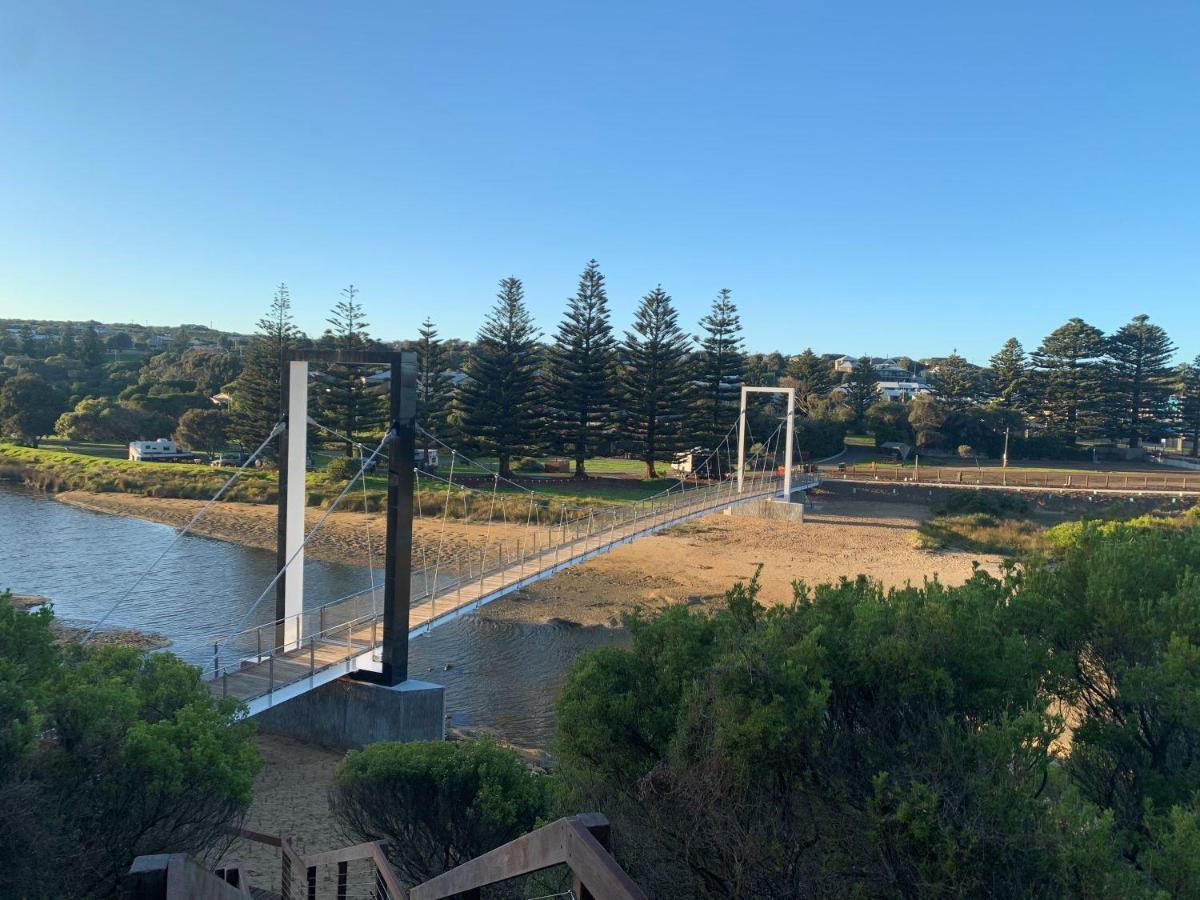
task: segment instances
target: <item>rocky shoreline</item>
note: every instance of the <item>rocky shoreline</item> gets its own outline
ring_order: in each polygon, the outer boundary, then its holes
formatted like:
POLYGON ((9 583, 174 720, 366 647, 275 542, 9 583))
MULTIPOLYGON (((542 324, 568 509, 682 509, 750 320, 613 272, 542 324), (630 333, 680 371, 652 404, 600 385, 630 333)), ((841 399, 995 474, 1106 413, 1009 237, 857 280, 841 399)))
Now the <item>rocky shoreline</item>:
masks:
MULTIPOLYGON (((171 641, 162 634, 134 629, 111 627, 100 628, 92 637, 90 643, 101 646, 117 646, 130 647, 141 650, 155 650, 170 646, 171 641)), ((88 633, 89 625, 65 621, 55 618, 51 624, 51 628, 58 643, 62 644, 78 642, 88 633)), ((50 598, 35 594, 21 594, 13 593, 10 600, 16 608, 27 612, 48 604, 52 605, 50 598)))

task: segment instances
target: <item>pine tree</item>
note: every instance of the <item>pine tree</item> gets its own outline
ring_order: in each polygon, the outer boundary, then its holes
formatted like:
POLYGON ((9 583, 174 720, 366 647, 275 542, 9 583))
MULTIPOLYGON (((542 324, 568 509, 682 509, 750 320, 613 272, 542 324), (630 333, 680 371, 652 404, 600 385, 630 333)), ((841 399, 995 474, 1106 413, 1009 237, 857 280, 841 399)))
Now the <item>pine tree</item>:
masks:
MULTIPOLYGON (((318 392, 317 407, 324 424, 347 436, 341 440, 347 456, 353 456, 354 442, 386 428, 387 410, 384 386, 367 381, 363 366, 332 364, 327 367, 320 380, 324 389, 318 392)), ((326 321, 329 327, 323 336, 324 344, 334 349, 346 351, 365 350, 370 346, 367 323, 362 305, 356 300, 359 290, 352 284, 341 291, 341 299, 336 303, 326 321)))
POLYGON ((692 387, 689 369, 689 338, 678 326, 678 316, 670 296, 659 286, 643 297, 636 312, 632 331, 627 331, 621 348, 623 404, 623 430, 626 436, 639 447, 640 458, 645 462, 648 479, 657 477, 655 462, 658 454, 683 449, 683 428, 692 387))
POLYGON ((1200 457, 1200 356, 1197 356, 1191 363, 1181 366, 1178 375, 1177 389, 1178 393, 1180 426, 1185 436, 1189 437, 1191 442, 1191 457, 1200 457))
POLYGON ((39 346, 34 337, 34 333, 31 327, 28 323, 22 323, 20 333, 20 345, 21 353, 26 356, 33 357, 37 356, 39 351, 39 346))
POLYGON ((989 385, 991 394, 1001 406, 1011 409, 1025 410, 1029 384, 1029 375, 1026 355, 1020 342, 1014 337, 1010 337, 999 351, 990 358, 989 385))
POLYGON ((740 392, 746 368, 739 314, 728 289, 721 289, 709 313, 700 322, 703 333, 698 339, 700 348, 696 358, 697 383, 697 398, 694 406, 693 437, 708 449, 713 449, 736 422, 740 405, 740 392))
POLYGON ((89 323, 84 333, 79 350, 80 359, 88 366, 99 366, 103 361, 104 348, 94 325, 89 323))
POLYGON ((859 429, 863 428, 867 408, 878 399, 877 387, 879 380, 878 373, 870 356, 864 355, 857 360, 852 371, 844 382, 846 403, 854 416, 854 425, 859 429))
MULTIPOLYGON (((421 427, 430 434, 439 435, 444 429, 448 395, 445 382, 444 349, 433 321, 427 317, 421 324, 417 346, 418 364, 417 387, 417 420, 421 427)), ((432 445, 432 439, 422 433, 417 440, 423 452, 424 462, 428 465, 428 453, 432 445)))
POLYGON ((836 381, 831 363, 815 354, 811 348, 806 348, 803 352, 789 359, 786 371, 787 385, 795 388, 797 408, 806 415, 810 412, 810 398, 818 398, 826 396, 836 386, 836 381))
MULTIPOLYGON (((231 438, 248 449, 258 447, 281 416, 281 384, 282 358, 284 353, 302 345, 303 337, 292 321, 290 295, 286 284, 281 282, 276 291, 267 314, 256 323, 257 332, 246 347, 242 371, 235 381, 231 392, 232 404, 229 432, 231 438)), ((263 452, 270 457, 276 457, 276 449, 273 443, 263 452)))
POLYGON ((65 322, 60 331, 59 352, 69 358, 75 358, 77 350, 76 341, 71 323, 65 322))
POLYGON ((1070 444, 1075 444, 1079 439, 1093 436, 1100 429, 1104 395, 1103 375, 1101 360, 1106 350, 1105 337, 1099 329, 1076 316, 1047 336, 1032 356, 1038 375, 1037 415, 1050 432, 1060 435, 1070 444))
POLYGON ((586 478, 586 459, 612 431, 616 353, 603 277, 596 260, 592 259, 581 275, 576 295, 569 299, 567 311, 559 327, 547 358, 547 402, 550 427, 575 461, 575 478, 586 478))
POLYGON ((511 478, 511 462, 514 456, 534 450, 539 422, 538 412, 539 334, 525 305, 523 286, 518 278, 501 279, 497 303, 477 335, 466 364, 466 379, 460 386, 456 400, 461 427, 467 438, 498 457, 500 474, 511 478))
POLYGON ((978 371, 956 352, 952 353, 936 366, 931 384, 942 402, 950 409, 962 409, 975 402, 980 391, 980 382, 978 371))
POLYGON ((1134 447, 1162 427, 1167 417, 1167 404, 1172 393, 1174 374, 1170 364, 1176 348, 1162 328, 1150 322, 1145 314, 1136 316, 1107 340, 1108 353, 1105 366, 1110 388, 1109 394, 1111 433, 1127 441, 1128 447, 1134 447))

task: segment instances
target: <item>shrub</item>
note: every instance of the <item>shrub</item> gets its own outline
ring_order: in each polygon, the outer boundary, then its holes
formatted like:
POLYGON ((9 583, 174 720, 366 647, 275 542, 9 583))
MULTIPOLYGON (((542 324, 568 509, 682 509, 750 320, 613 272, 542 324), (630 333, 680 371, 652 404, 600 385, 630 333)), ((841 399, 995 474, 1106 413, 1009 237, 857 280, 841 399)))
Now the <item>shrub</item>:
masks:
POLYGON ((538 827, 549 812, 549 779, 531 774, 514 751, 501 747, 487 737, 456 744, 444 742, 378 743, 349 754, 336 773, 330 796, 335 817, 346 833, 361 841, 388 840, 390 858, 409 882, 421 882, 538 827))
POLYGON ((973 458, 976 454, 973 447, 967 444, 962 444, 957 447, 957 453, 960 458, 973 458))
POLYGON ((519 457, 512 466, 515 472, 538 473, 546 471, 546 465, 541 461, 532 457, 519 457))
POLYGON ((324 471, 328 478, 334 481, 341 482, 348 481, 357 475, 361 466, 360 461, 351 457, 339 456, 330 460, 324 471))
POLYGON ((650 895, 709 897, 1098 897, 1200 897, 1200 766, 1200 579, 1200 527, 1147 519, 1124 523, 1086 523, 1060 532, 1064 551, 1053 559, 1035 556, 998 579, 980 571, 958 588, 933 582, 888 591, 864 578, 810 588, 797 582, 792 604, 762 608, 753 582, 730 589, 724 611, 711 617, 680 606, 630 620, 631 648, 594 651, 577 660, 558 700, 558 760, 564 785, 578 805, 603 809, 613 822, 614 851, 650 895), (1050 712, 1050 700, 1073 712, 1070 750, 1061 750, 1062 719, 1050 712))
POLYGON ((0 595, 0 835, 0 897, 115 897, 119 882, 136 855, 169 852, 220 853, 231 826, 239 825, 251 801, 253 778, 260 762, 251 738, 254 726, 240 717, 236 701, 215 699, 197 670, 168 653, 144 654, 125 647, 56 647, 48 608, 27 614, 14 610, 7 595, 0 595))
POLYGON ((951 515, 985 514, 996 517, 1008 517, 1028 514, 1030 508, 1028 503, 1020 494, 997 491, 971 490, 961 490, 951 489, 932 507, 933 514, 940 516, 951 515))

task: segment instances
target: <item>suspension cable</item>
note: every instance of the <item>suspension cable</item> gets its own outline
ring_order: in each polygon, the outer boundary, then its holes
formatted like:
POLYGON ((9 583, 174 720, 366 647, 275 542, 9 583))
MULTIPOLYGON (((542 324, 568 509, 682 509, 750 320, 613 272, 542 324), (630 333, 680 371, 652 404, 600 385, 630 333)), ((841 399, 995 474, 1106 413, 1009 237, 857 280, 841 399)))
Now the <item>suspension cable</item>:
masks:
POLYGON ((243 627, 258 606, 301 553, 309 542, 318 532, 324 523, 351 489, 358 478, 363 475, 368 465, 375 460, 384 447, 396 435, 393 427, 384 436, 377 448, 373 452, 370 458, 362 462, 359 469, 326 510, 292 555, 274 576, 263 591, 246 612, 230 634, 215 645, 219 648, 234 636, 242 631, 243 627))
POLYGON ((271 440, 275 438, 285 426, 285 420, 281 420, 275 424, 268 436, 194 516, 150 565, 86 633, 81 640, 80 644, 86 644, 96 632, 145 579, 150 573, 223 495, 265 449, 271 440))

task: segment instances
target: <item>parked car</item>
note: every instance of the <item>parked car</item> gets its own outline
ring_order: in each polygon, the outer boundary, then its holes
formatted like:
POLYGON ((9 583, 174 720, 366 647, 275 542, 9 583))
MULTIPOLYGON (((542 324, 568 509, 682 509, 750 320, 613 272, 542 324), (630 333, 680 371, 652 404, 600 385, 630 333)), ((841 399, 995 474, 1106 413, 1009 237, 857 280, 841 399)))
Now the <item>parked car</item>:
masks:
POLYGON ((223 451, 212 459, 210 465, 213 467, 239 467, 245 464, 250 455, 243 451, 223 451))

